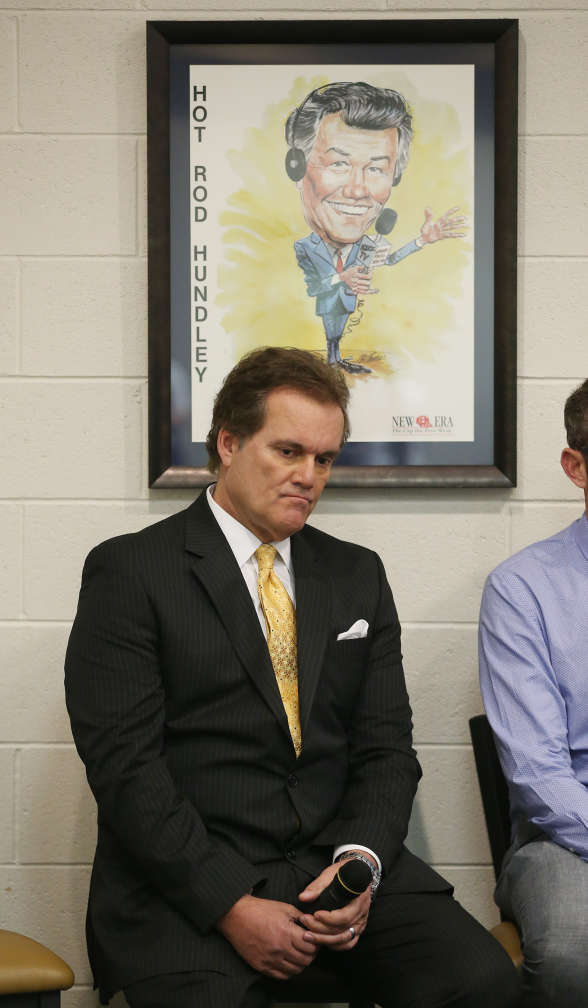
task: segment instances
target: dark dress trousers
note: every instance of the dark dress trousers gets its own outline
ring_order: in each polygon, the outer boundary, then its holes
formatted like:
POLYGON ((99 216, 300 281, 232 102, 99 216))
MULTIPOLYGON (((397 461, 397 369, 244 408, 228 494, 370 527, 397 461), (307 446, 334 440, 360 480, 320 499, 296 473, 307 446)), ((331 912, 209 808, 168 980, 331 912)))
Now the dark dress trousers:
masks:
POLYGON ((189 508, 138 533, 109 540, 92 551, 85 563, 77 613, 66 656, 66 695, 75 741, 98 806, 98 840, 91 881, 87 921, 88 948, 96 984, 109 994, 152 975, 196 970, 215 971, 250 983, 253 973, 213 925, 245 893, 287 900, 331 861, 334 844, 350 842, 368 846, 382 858, 387 894, 445 891, 449 885, 403 847, 420 771, 411 742, 411 716, 401 661, 399 620, 381 562, 373 551, 340 541, 308 526, 291 538, 296 592, 300 707, 303 749, 297 760, 263 632, 241 572, 203 494, 189 508), (364 639, 336 640, 360 618, 370 627, 364 639))

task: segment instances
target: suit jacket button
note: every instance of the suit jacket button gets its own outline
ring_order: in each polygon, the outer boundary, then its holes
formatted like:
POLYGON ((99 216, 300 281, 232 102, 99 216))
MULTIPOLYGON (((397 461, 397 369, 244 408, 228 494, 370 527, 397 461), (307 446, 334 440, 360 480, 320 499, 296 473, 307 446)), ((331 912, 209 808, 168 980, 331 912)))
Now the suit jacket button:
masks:
POLYGON ((286 853, 286 857, 290 859, 295 860, 296 858, 296 852, 292 849, 287 849, 286 853))
POLYGON ((292 789, 296 788, 298 784, 298 779, 296 775, 294 774, 290 774, 287 779, 288 786, 292 789))

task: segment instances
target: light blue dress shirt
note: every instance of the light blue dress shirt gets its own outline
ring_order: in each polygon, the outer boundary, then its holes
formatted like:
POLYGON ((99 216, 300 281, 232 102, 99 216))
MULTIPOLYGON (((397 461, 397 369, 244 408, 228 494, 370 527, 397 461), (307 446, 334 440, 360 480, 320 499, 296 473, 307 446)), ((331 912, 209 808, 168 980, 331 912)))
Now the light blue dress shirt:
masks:
POLYGON ((569 527, 545 540, 529 546, 500 565, 487 579, 481 606, 479 634, 480 678, 485 709, 496 738, 500 758, 509 786, 513 833, 525 819, 537 825, 554 841, 588 860, 588 521, 585 514, 569 527))

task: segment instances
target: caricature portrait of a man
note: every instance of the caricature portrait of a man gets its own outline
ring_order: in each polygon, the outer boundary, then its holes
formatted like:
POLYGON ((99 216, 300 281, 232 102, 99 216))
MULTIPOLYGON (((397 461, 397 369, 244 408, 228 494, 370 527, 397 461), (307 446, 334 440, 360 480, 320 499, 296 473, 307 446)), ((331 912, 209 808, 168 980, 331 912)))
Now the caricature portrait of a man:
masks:
POLYGON ((428 206, 419 235, 395 252, 383 237, 393 226, 397 215, 390 209, 382 214, 393 188, 398 185, 407 166, 412 135, 412 118, 404 98, 397 91, 364 83, 338 82, 313 90, 288 117, 285 128, 286 140, 290 148, 286 157, 286 172, 299 189, 304 217, 312 233, 293 243, 298 264, 303 271, 308 295, 316 299, 316 311, 324 326, 328 362, 353 374, 368 373, 370 369, 355 361, 342 357, 340 345, 350 315, 355 311, 358 298, 375 292, 370 285, 375 267, 395 265, 425 246, 443 239, 462 237, 464 220, 455 206, 436 220, 428 206), (379 233, 377 239, 366 234, 374 222, 379 233))

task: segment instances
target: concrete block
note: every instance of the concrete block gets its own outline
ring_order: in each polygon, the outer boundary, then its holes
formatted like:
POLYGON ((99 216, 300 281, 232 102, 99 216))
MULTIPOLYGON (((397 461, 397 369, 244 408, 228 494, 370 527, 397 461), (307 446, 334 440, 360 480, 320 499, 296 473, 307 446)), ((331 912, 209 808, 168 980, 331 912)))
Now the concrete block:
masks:
POLYGON ((413 712, 415 745, 438 743, 469 743, 470 739, 468 724, 469 718, 483 710, 478 682, 477 661, 477 629, 475 625, 461 627, 410 625, 402 630, 405 675, 413 712))
POLYGON ((512 496, 518 499, 535 500, 581 500, 581 492, 564 474, 559 462, 562 449, 566 443, 566 437, 563 416, 564 403, 568 396, 580 382, 576 380, 544 382, 521 381, 518 386, 518 485, 512 496))
POLYGON ((2 896, 2 920, 8 922, 10 929, 26 934, 52 949, 68 963, 74 972, 77 984, 91 984, 91 975, 86 955, 84 926, 90 871, 88 866, 71 865, 67 866, 7 866, 0 866, 0 892, 2 896))
MULTIPOLYGON (((0 374, 16 374, 19 368, 18 363, 18 263, 14 260, 0 261, 0 374)), ((2 26, 0 17, 0 32, 2 26)))
POLYGON ((147 146, 145 137, 139 137, 137 143, 137 173, 138 177, 137 188, 138 195, 137 200, 137 222, 138 244, 138 254, 146 257, 148 248, 148 235, 147 226, 148 222, 147 205, 147 146))
POLYGON ((566 259, 524 259, 519 262, 519 376, 524 377, 561 377, 578 376, 578 385, 588 371, 587 363, 585 321, 586 292, 588 288, 588 260, 566 259))
POLYGON ((450 748, 420 746, 418 753, 423 772, 412 814, 407 843, 412 851, 429 863, 447 865, 492 864, 472 750, 465 746, 450 748))
POLYGON ((143 14, 116 16, 116 31, 111 13, 73 13, 65 14, 31 12, 20 19, 20 116, 22 127, 27 132, 84 133, 132 133, 145 131, 145 25, 143 14))
POLYGON ((25 571, 25 610, 29 618, 72 620, 75 614, 84 560, 89 551, 100 542, 113 536, 138 530, 184 507, 186 502, 161 499, 156 501, 103 504, 30 504, 25 507, 24 563, 25 571))
POLYGON ((9 502, 0 502, 0 555, 2 559, 0 566, 0 618, 4 619, 19 618, 22 613, 22 595, 23 591, 22 572, 22 509, 20 504, 9 502))
POLYGON ((0 807, 2 811, 0 818, 0 863, 13 861, 15 856, 14 842, 15 820, 14 780, 15 774, 15 750, 11 748, 0 748, 0 807))
POLYGON ((87 783, 83 766, 73 745, 66 747, 26 747, 20 755, 19 790, 17 796, 18 845, 17 858, 20 863, 69 864, 91 863, 96 843, 96 806, 87 783), (55 784, 58 780, 59 786, 56 793, 55 784))
POLYGON ((2 675, 0 679, 0 738, 6 742, 72 742, 64 699, 63 678, 63 662, 70 625, 37 625, 23 622, 19 624, 0 624, 0 652, 2 656, 2 675))
MULTIPOLYGON (((84 987, 76 985, 68 991, 62 992, 61 999, 62 1008, 99 1008, 99 993, 90 987, 84 987)), ((128 1008, 128 1003, 125 998, 123 993, 119 992, 110 1000, 109 1004, 110 1008, 128 1008)))
POLYGON ((33 375, 110 376, 142 376, 147 374, 147 290, 146 261, 142 259, 78 259, 50 260, 26 260, 22 266, 22 365, 24 373, 33 375))
POLYGON ((500 915, 494 902, 493 895, 495 884, 494 870, 491 866, 460 867, 452 865, 446 868, 441 865, 435 866, 439 873, 455 886, 455 898, 484 926, 489 929, 500 922, 500 915))
MULTIPOLYGON (((524 0, 517 4, 514 16, 520 11, 533 11, 542 9, 555 10, 562 8, 566 10, 582 9, 582 0, 574 0, 570 3, 564 0, 524 0)), ((404 7, 398 13, 398 17, 412 17, 414 11, 425 10, 430 14, 431 8, 430 0, 411 0, 410 10, 407 14, 404 7)), ((463 16, 462 11, 455 15, 456 8, 454 0, 441 0, 435 6, 435 10, 451 12, 450 16, 463 16)), ((492 16, 501 17, 513 17, 513 8, 502 3, 501 7, 494 4, 492 8, 492 16)), ((468 10, 479 11, 481 16, 487 15, 490 11, 488 5, 482 0, 473 0, 468 5, 468 10)), ((395 16, 397 10, 401 5, 399 0, 387 0, 387 5, 391 13, 395 16)))
POLYGON ((0 137, 0 176, 3 182, 0 192, 0 218, 4 222, 0 233, 0 255, 127 255, 136 252, 136 139, 123 137, 54 137, 21 135, 0 137))
POLYGON ((583 514, 584 506, 584 501, 579 495, 577 503, 561 504, 513 504, 511 519, 511 538, 512 552, 514 553, 533 543, 549 537, 569 525, 583 514))
MULTIPOLYGON (((61 1004, 62 1008, 99 1008, 99 993, 90 987, 81 987, 76 984, 68 991, 62 992, 61 997, 61 1004)), ((110 1001, 110 1008, 114 1008, 116 997, 110 1001)), ((126 1000, 122 1004, 127 1005, 126 1000)))
MULTIPOLYGON (((588 133, 588 99, 585 86, 586 67, 588 63, 588 13, 578 10, 573 13, 554 13, 524 17, 521 22, 519 130, 520 134, 565 135, 588 133)), ((548 5, 532 3, 533 7, 548 5)))
POLYGON ((0 19, 0 131, 5 132, 14 130, 17 122, 17 99, 16 95, 17 65, 17 43, 16 18, 2 15, 0 19))
MULTIPOLYGON (((103 10, 107 11, 128 10, 135 10, 137 6, 136 0, 35 0, 34 8, 41 10, 47 9, 52 10, 103 10)), ((20 6, 24 8, 26 7, 30 9, 31 5, 27 0, 20 0, 20 6)), ((16 0, 3 0, 7 4, 12 3, 13 6, 17 6, 16 0)))
MULTIPOLYGON (((376 17, 385 17, 386 0, 370 0, 369 11, 363 10, 358 12, 358 5, 352 0, 321 0, 320 10, 312 0, 303 0, 294 10, 291 0, 255 0, 254 8, 244 0, 220 0, 215 10, 221 20, 230 18, 233 11, 241 14, 242 19, 253 17, 252 10, 266 12, 266 18, 275 14, 278 18, 299 18, 299 11, 309 11, 318 20, 324 20, 329 12, 349 11, 352 18, 366 18, 373 11, 376 17)), ((144 0, 147 10, 194 10, 194 5, 190 6, 190 0, 144 0)), ((202 20, 213 15, 207 15, 204 9, 201 13, 202 20)))
POLYGON ((127 1002, 122 992, 120 992, 110 1001, 110 1008, 126 1008, 127 1002))
POLYGON ((136 496, 141 493, 141 461, 142 443, 141 420, 141 386, 137 383, 44 381, 31 380, 20 383, 0 382, 0 402, 4 402, 2 427, 3 439, 0 445, 0 470, 3 474, 5 491, 15 497, 115 497, 136 496))
POLYGON ((518 210, 519 232, 518 254, 526 256, 588 256, 588 204, 585 198, 585 167, 588 156, 588 137, 560 136, 556 139, 549 137, 525 137, 519 143, 519 203, 518 210))
POLYGON ((372 498, 362 494, 355 498, 337 496, 319 504, 311 523, 338 537, 360 543, 377 551, 382 558, 395 599, 401 622, 477 621, 483 582, 487 573, 506 556, 508 518, 501 500, 484 497, 474 498, 456 494, 447 496, 407 496, 372 498))

